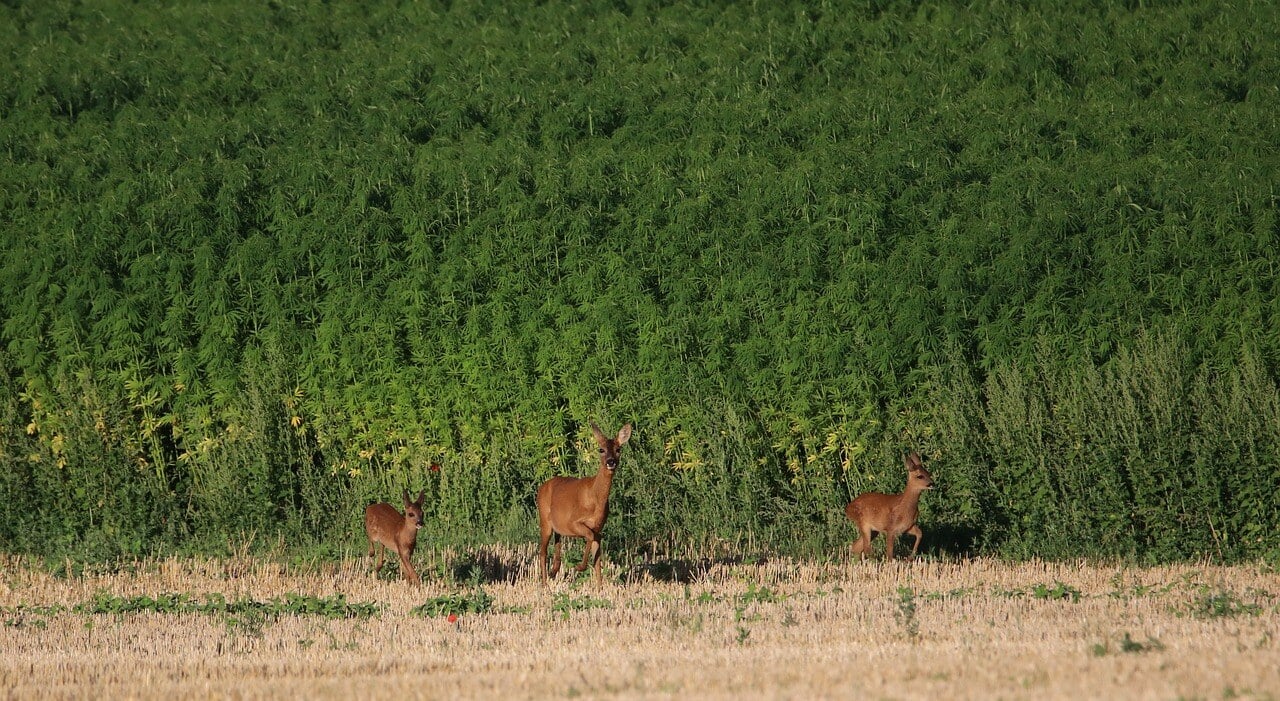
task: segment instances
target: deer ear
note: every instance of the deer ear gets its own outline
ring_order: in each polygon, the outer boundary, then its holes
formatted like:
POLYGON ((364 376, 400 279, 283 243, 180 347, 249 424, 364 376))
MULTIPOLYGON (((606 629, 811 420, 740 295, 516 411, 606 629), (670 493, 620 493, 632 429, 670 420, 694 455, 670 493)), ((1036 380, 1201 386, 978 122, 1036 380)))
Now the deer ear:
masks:
POLYGON ((616 438, 616 442, 620 445, 626 444, 631 435, 632 427, 629 423, 623 426, 619 431, 616 438))
POLYGON ((602 430, 598 427, 594 421, 591 421, 590 427, 596 441, 603 447, 606 443, 607 439, 602 430))
POLYGON ((423 505, 425 497, 425 490, 421 490, 417 498, 413 503, 420 508, 423 505))
POLYGON ((402 495, 402 500, 407 507, 409 505, 413 502, 410 501, 409 494, 407 490, 403 490, 402 495))

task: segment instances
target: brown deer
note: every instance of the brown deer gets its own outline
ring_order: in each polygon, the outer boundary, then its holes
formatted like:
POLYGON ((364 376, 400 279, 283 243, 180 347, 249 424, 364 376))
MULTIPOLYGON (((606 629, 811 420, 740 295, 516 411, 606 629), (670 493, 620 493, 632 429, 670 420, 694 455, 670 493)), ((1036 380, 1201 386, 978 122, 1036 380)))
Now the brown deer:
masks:
POLYGON ((908 482, 902 494, 864 493, 846 505, 845 514, 857 527, 860 536, 851 549, 865 559, 872 549, 871 542, 876 533, 884 533, 886 542, 886 559, 893 560, 896 537, 906 533, 915 537, 910 557, 914 559, 922 538, 922 532, 917 523, 919 499, 923 491, 934 487, 934 481, 928 470, 924 468, 919 455, 914 451, 903 457, 908 473, 908 482))
POLYGON ((417 531, 423 527, 423 510, 424 492, 420 492, 415 501, 410 501, 409 494, 406 489, 402 496, 405 510, 403 516, 389 503, 376 503, 367 507, 365 514, 365 527, 369 545, 369 556, 373 557, 376 546, 380 544, 384 547, 378 550, 378 561, 375 572, 382 568, 386 551, 393 550, 399 555, 402 575, 405 579, 415 584, 420 584, 420 578, 412 566, 411 559, 416 547, 417 531))
POLYGON ((557 574, 561 564, 562 537, 584 538, 583 562, 575 568, 579 572, 585 571, 590 564, 594 564, 594 576, 597 582, 601 581, 600 557, 602 550, 600 536, 608 514, 608 499, 621 446, 629 440, 632 430, 631 424, 624 425, 613 439, 608 438, 593 421, 590 426, 599 448, 600 468, 595 476, 580 478, 559 476, 549 479, 540 486, 537 493, 537 503, 541 536, 539 569, 543 583, 557 574), (548 545, 554 533, 556 537, 554 560, 548 574, 547 567, 548 545))

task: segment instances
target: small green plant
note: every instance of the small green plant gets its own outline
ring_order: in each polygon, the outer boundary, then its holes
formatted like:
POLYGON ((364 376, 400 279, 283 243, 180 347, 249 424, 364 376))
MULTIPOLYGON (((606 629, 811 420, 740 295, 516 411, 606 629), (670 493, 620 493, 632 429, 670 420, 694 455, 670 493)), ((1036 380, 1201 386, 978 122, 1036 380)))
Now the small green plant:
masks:
POLYGON ((553 611, 559 613, 562 619, 567 620, 573 611, 581 611, 596 608, 612 608, 613 604, 609 600, 593 598, 589 596, 571 597, 567 592, 561 592, 555 596, 552 606, 553 611))
POLYGON ((786 597, 781 596, 768 587, 758 586, 754 583, 749 583, 746 591, 738 597, 741 603, 748 605, 752 603, 776 603, 783 600, 786 597))
POLYGON ((1023 598, 1027 593, 1021 589, 1008 589, 998 586, 994 586, 991 591, 991 596, 1002 598, 1023 598))
MULTIPOLYGON (((1140 641, 1133 639, 1129 632, 1125 632, 1119 643, 1117 652, 1126 653, 1142 653, 1163 650, 1165 646, 1157 639, 1148 636, 1147 641, 1140 641)), ((1105 642, 1093 644, 1091 651, 1094 657, 1099 657, 1112 653, 1111 644, 1105 642)))
POLYGON ((1228 589, 1214 593, 1205 591, 1191 604, 1190 612, 1194 617, 1211 619, 1228 617, 1247 616, 1256 616, 1262 612, 1262 605, 1255 603, 1250 603, 1243 600, 1236 594, 1228 589))
POLYGON ((917 611, 914 592, 909 587, 898 587, 897 609, 895 613, 895 620, 902 626, 908 637, 914 641, 919 639, 919 624, 917 618, 917 611))
POLYGON ((458 593, 432 598, 410 610, 410 614, 423 617, 456 616, 466 614, 476 614, 487 613, 493 608, 493 598, 479 586, 465 593, 458 593))
POLYGON ((929 592, 918 597, 926 601, 947 600, 964 598, 976 590, 971 587, 961 587, 947 591, 929 592))
POLYGON ((754 603, 774 603, 782 601, 785 597, 779 595, 768 587, 759 587, 754 583, 748 583, 748 590, 734 598, 735 622, 759 620, 759 614, 748 616, 746 612, 749 606, 754 603))
POLYGON ((1153 585, 1134 584, 1125 589, 1119 587, 1108 594, 1111 598, 1126 599, 1140 598, 1152 595, 1160 595, 1168 593, 1176 584, 1169 584, 1161 586, 1153 585))
POLYGON ((1079 589, 1059 581, 1057 581, 1052 586, 1040 584, 1033 586, 1032 593, 1036 599, 1047 600, 1064 600, 1072 602, 1078 601, 1081 597, 1081 593, 1079 589))

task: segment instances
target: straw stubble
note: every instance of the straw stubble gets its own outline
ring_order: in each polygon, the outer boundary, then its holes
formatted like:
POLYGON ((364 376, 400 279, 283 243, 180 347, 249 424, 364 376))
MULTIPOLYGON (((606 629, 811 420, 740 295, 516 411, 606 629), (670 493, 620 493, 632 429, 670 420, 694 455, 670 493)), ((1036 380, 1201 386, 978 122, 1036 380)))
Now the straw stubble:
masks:
MULTIPOLYGON (((18 559, 8 560, 0 587, 0 685, 13 698, 293 698, 600 697, 623 698, 1081 698, 1273 697, 1280 693, 1280 675, 1275 666, 1280 580, 1265 566, 1186 565, 1146 568, 1120 565, 980 560, 886 564, 875 562, 731 564, 697 563, 674 582, 654 579, 645 568, 614 572, 614 583, 597 586, 559 581, 544 589, 527 574, 477 582, 494 599, 487 613, 423 618, 410 611, 428 599, 467 590, 477 583, 453 585, 429 574, 458 554, 429 553, 421 589, 370 576, 361 562, 290 568, 263 559, 139 561, 130 570, 57 578, 18 559), (73 609, 96 596, 152 596, 167 592, 272 600, 291 594, 378 603, 377 615, 340 619, 289 613, 246 621, 220 615, 155 611, 94 615, 73 609)), ((533 557, 527 548, 487 553, 495 561, 533 557)))

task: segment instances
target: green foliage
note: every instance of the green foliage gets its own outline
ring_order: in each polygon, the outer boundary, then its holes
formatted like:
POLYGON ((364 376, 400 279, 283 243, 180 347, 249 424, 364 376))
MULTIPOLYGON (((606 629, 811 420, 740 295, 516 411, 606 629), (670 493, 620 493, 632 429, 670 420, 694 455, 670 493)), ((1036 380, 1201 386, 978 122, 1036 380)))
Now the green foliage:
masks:
POLYGON ((422 604, 411 609, 411 614, 424 617, 434 617, 455 615, 488 613, 493 608, 493 597, 479 587, 475 587, 468 592, 446 595, 429 599, 422 604))
POLYGON ((75 605, 72 611, 83 614, 123 614, 147 612, 178 614, 196 613, 233 615, 276 618, 282 615, 313 616, 331 619, 368 618, 379 613, 379 605, 371 602, 350 602, 340 593, 326 598, 291 593, 265 601, 243 598, 229 600, 217 593, 207 594, 201 600, 184 593, 164 593, 153 596, 144 595, 125 597, 98 591, 91 600, 75 605))
POLYGON ((916 598, 913 590, 908 587, 898 587, 898 594, 897 605, 894 615, 896 620, 911 641, 916 642, 919 638, 919 624, 917 614, 916 598))
MULTIPOLYGON (((203 614, 220 617, 230 634, 261 637, 265 626, 283 616, 306 616, 332 619, 369 618, 380 613, 380 605, 373 602, 350 602, 340 593, 326 598, 288 593, 283 596, 263 601, 243 597, 231 600, 218 593, 205 594, 202 599, 186 593, 162 593, 154 596, 142 595, 128 597, 97 591, 91 599, 74 605, 68 610, 85 616, 148 613, 171 614, 203 614)), ((6 626, 43 628, 47 626, 46 618, 68 611, 66 606, 57 604, 50 606, 36 606, 20 605, 11 609, 0 607, 0 617, 6 626)), ((92 621, 86 621, 86 626, 92 627, 92 621)))
POLYGON ((672 556, 834 552, 852 537, 840 507, 859 492, 901 490, 900 454, 919 449, 939 483, 921 502, 925 550, 1142 559, 1275 557, 1280 515, 1280 423, 1276 176, 1277 6, 1224 3, 883 4, 733 3, 693 7, 619 3, 216 3, 191 7, 15 2, 0 11, 0 322, 0 548, 99 560, 175 548, 216 549, 244 533, 334 550, 358 540, 363 507, 421 489, 428 493, 424 540, 445 543, 533 539, 535 485, 553 475, 595 471, 588 421, 637 427, 618 474, 606 534, 611 548, 672 556))
POLYGON ((559 615, 562 620, 568 620, 572 612, 583 611, 598 608, 613 608, 613 603, 606 599, 596 598, 587 595, 575 597, 566 592, 561 591, 555 595, 552 602, 551 610, 559 615))
POLYGON ((1081 593, 1079 589, 1070 585, 1057 581, 1052 586, 1041 584, 1033 585, 1032 592, 1034 598, 1044 600, 1059 600, 1073 602, 1077 602, 1081 597, 1081 593))
POLYGON ((1200 594, 1190 607, 1189 611, 1194 617, 1211 619, 1220 618, 1232 618, 1240 616, 1257 616, 1262 612, 1263 608, 1261 604, 1244 600, 1236 593, 1230 590, 1210 591, 1205 590, 1200 594))

